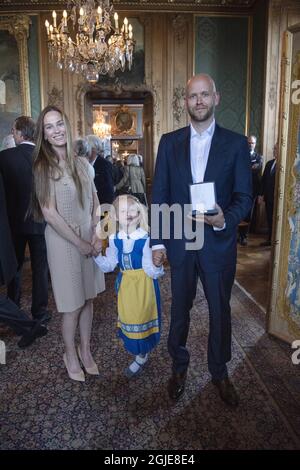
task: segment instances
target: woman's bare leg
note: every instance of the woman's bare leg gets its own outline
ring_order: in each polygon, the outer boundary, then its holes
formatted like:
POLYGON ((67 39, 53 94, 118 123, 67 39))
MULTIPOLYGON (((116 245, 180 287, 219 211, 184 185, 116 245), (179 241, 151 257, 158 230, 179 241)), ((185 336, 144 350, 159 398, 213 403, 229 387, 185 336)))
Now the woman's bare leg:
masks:
POLYGON ((77 373, 82 370, 79 362, 75 345, 75 335, 79 316, 82 309, 77 309, 76 311, 63 313, 62 328, 62 334, 65 346, 66 358, 67 356, 68 369, 73 373, 77 373))
POLYGON ((81 351, 81 355, 84 365, 89 368, 96 364, 91 354, 90 347, 91 332, 93 319, 93 300, 87 300, 84 306, 81 311, 79 318, 79 327, 80 331, 81 345, 80 349, 81 351))

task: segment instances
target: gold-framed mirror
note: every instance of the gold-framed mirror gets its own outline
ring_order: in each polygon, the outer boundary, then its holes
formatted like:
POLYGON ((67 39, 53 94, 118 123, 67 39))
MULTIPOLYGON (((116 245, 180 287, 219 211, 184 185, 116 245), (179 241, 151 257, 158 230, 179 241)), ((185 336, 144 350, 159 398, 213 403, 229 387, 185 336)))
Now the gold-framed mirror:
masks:
POLYGON ((0 142, 10 132, 12 124, 15 118, 23 114, 30 116, 31 112, 30 92, 28 62, 28 55, 27 40, 31 21, 29 16, 25 15, 9 15, 0 17, 0 48, 1 52, 0 71, 0 142))

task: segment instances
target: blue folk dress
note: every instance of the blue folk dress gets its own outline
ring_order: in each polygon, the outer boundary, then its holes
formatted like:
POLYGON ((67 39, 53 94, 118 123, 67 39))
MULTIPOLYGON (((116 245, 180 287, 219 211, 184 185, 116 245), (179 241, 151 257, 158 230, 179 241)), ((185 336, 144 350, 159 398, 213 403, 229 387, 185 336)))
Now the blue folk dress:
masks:
POLYGON ((142 267, 143 249, 147 240, 148 235, 134 241, 132 251, 128 253, 123 253, 123 243, 117 234, 114 240, 115 245, 118 251, 118 261, 120 269, 116 282, 116 288, 118 296, 118 336, 123 340, 126 350, 135 355, 148 353, 156 346, 160 338, 161 313, 160 302, 160 294, 158 280, 152 278, 146 274, 142 267))

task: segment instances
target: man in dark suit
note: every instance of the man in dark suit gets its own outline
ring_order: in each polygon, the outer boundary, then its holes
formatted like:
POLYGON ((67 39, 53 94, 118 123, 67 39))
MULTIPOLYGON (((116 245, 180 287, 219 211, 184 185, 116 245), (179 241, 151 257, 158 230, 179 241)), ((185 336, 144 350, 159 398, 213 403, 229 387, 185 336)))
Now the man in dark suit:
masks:
MULTIPOLYGON (((170 227, 171 234, 168 240, 162 236, 151 239, 153 262, 158 266, 163 262, 167 252, 171 268, 171 289, 172 293, 171 320, 168 342, 168 349, 173 361, 172 374, 168 384, 169 398, 178 399, 183 393, 190 356, 186 346, 189 328, 190 313, 196 293, 197 281, 200 276, 209 309, 208 368, 214 384, 218 389, 221 398, 230 406, 237 407, 239 400, 238 395, 228 377, 226 364, 231 358, 231 334, 230 301, 236 266, 236 235, 237 225, 249 212, 252 202, 252 190, 251 171, 248 145, 245 137, 218 126, 215 122, 214 111, 219 102, 219 95, 210 76, 201 73, 191 78, 187 84, 185 100, 187 109, 191 119, 191 125, 162 136, 159 146, 153 183, 152 204, 178 204, 182 208, 190 203, 189 184, 201 182, 215 182, 217 203, 217 215, 204 215, 204 241, 202 249, 187 249, 186 237, 175 238, 172 223, 170 227)), ((185 224, 184 214, 181 221, 185 224)))
MULTIPOLYGON (((0 322, 5 324, 12 328, 16 334, 23 336, 18 343, 19 347, 24 348, 32 344, 36 338, 43 336, 48 332, 47 328, 35 320, 30 320, 26 314, 13 302, 9 299, 0 294, 0 322)), ((8 284, 17 272, 17 263, 11 237, 6 210, 6 202, 3 182, 1 174, 0 175, 0 255, 0 286, 8 284)))
POLYGON ((255 205, 258 194, 259 196, 261 181, 261 171, 263 163, 263 157, 258 153, 255 150, 257 139, 255 135, 250 135, 248 139, 248 143, 250 151, 250 156, 252 175, 253 200, 252 207, 248 214, 244 220, 239 226, 239 243, 243 246, 247 246, 247 238, 250 226, 253 222, 255 210, 255 205))
POLYGON ((267 219, 268 227, 268 241, 261 243, 261 246, 271 246, 272 231, 273 223, 274 196, 275 185, 276 167, 276 161, 278 153, 278 144, 276 144, 273 150, 273 154, 274 158, 266 163, 261 182, 261 186, 258 199, 259 205, 264 201, 265 203, 267 219))
POLYGON ((50 315, 47 311, 48 299, 48 270, 45 239, 44 234, 45 224, 34 222, 32 216, 27 216, 30 203, 32 186, 32 155, 34 148, 33 140, 35 124, 31 117, 21 116, 14 121, 12 131, 17 147, 4 150, 0 152, 0 172, 3 178, 5 193, 6 193, 7 211, 10 228, 18 264, 18 271, 8 286, 8 297, 20 307, 21 291, 21 273, 25 255, 25 249, 28 242, 29 247, 32 273, 32 301, 31 312, 34 319, 41 320, 45 322, 50 320, 50 315))
POLYGON ((100 204, 112 204, 114 197, 113 165, 109 161, 104 158, 101 139, 95 135, 87 135, 87 141, 89 145, 89 159, 90 163, 94 166, 95 174, 94 180, 97 192, 98 197, 100 204))

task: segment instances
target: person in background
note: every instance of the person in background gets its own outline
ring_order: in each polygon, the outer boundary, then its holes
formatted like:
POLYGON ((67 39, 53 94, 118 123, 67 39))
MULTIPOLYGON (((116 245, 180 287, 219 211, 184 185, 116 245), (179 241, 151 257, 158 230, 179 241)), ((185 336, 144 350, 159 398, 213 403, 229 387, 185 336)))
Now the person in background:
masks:
POLYGON ((263 174, 258 199, 259 204, 265 203, 267 219, 268 227, 268 236, 267 241, 261 243, 260 246, 271 246, 272 235, 273 221, 274 199, 275 186, 276 172, 276 162, 278 155, 278 143, 276 143, 273 149, 273 159, 267 162, 263 174))
POLYGON ((111 155, 108 155, 104 158, 113 165, 113 181, 115 186, 121 180, 123 176, 123 172, 121 171, 120 167, 116 165, 116 163, 111 155))
POLYGON ((8 297, 20 307, 22 288, 21 277, 25 257, 26 245, 29 249, 32 275, 32 295, 31 314, 34 319, 47 323, 52 317, 47 310, 48 302, 48 269, 45 236, 45 222, 37 223, 28 212, 32 191, 32 157, 35 147, 34 141, 35 123, 30 116, 20 116, 13 123, 12 131, 16 147, 0 151, 0 171, 2 175, 6 196, 8 218, 18 265, 17 273, 8 285, 8 297))
POLYGON ((248 143, 250 151, 250 155, 252 175, 253 199, 252 207, 247 216, 241 224, 240 223, 238 228, 239 236, 239 243, 243 246, 247 246, 247 239, 250 226, 253 221, 255 214, 255 208, 257 197, 260 191, 261 177, 261 173, 263 162, 263 157, 255 151, 257 140, 256 136, 250 135, 248 139, 248 143))
POLYGON ((105 289, 104 276, 95 266, 92 256, 100 253, 101 243, 95 232, 99 218, 97 213, 99 205, 96 189, 88 168, 89 164, 85 158, 75 157, 72 145, 70 125, 66 115, 57 106, 48 106, 40 113, 37 123, 33 170, 34 178, 34 194, 33 205, 35 216, 40 219, 44 218, 47 224, 45 233, 48 259, 54 296, 58 312, 62 313, 62 332, 65 348, 63 358, 69 377, 76 381, 85 381, 85 376, 80 364, 80 360, 87 374, 99 375, 99 370, 91 353, 91 337, 93 317, 93 299, 105 289), (75 343, 76 330, 79 325, 80 344, 77 349, 75 343))
MULTIPOLYGON (((22 336, 18 343, 19 348, 25 348, 29 346, 38 338, 47 334, 48 329, 37 320, 31 320, 24 311, 19 308, 12 300, 0 294, 0 322, 10 327, 18 335, 22 336)), ((1 174, 0 175, 0 256, 0 286, 8 284, 15 275, 17 270, 17 262, 12 241, 11 236, 6 209, 5 191, 1 174)))
POLYGON ((140 165, 139 157, 135 154, 133 154, 128 156, 127 161, 127 165, 124 169, 124 173, 122 178, 116 186, 116 189, 121 195, 123 191, 125 192, 129 192, 139 199, 141 203, 147 206, 146 189, 146 183, 145 174, 143 169, 140 165))
POLYGON ((141 154, 137 154, 137 156, 139 160, 139 164, 141 167, 145 166, 143 164, 143 156, 141 154))
POLYGON ((93 165, 95 172, 95 178, 94 180, 97 191, 99 201, 100 205, 105 204, 112 204, 114 197, 113 167, 111 163, 104 158, 104 157, 101 139, 95 135, 89 135, 86 137, 89 147, 89 162, 93 165))
POLYGON ((74 153, 79 157, 85 158, 88 160, 89 164, 89 165, 88 169, 93 180, 95 177, 95 172, 93 164, 89 161, 89 145, 86 139, 82 138, 78 138, 80 139, 75 140, 73 145, 74 153))

